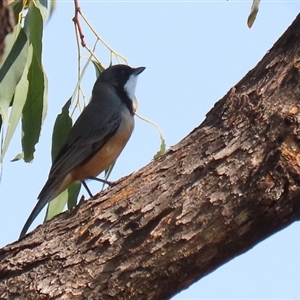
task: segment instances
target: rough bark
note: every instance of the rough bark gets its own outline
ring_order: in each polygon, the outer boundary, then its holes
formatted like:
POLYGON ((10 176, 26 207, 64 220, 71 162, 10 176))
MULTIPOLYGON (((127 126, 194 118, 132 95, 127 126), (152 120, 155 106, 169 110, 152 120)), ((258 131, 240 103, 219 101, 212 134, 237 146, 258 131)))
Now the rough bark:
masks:
POLYGON ((0 299, 167 299, 236 256, 248 250, 259 242, 300 218, 300 129, 300 103, 300 16, 292 25, 256 67, 252 70, 215 105, 202 124, 164 155, 134 174, 121 180, 115 187, 105 190, 94 200, 82 202, 76 209, 64 213, 35 230, 23 240, 4 247, 0 253, 0 299))

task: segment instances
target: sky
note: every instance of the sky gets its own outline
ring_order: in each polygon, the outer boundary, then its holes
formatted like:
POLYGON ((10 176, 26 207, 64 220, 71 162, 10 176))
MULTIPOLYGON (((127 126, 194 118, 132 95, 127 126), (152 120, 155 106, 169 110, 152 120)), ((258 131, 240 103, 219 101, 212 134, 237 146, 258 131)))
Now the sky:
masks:
MULTIPOLYGON (((139 76, 136 93, 139 104, 138 113, 157 123, 162 130, 168 147, 175 145, 204 120, 206 114, 220 98, 250 70, 255 66, 294 20, 300 10, 300 1, 262 1, 257 19, 250 30, 246 23, 252 1, 227 1, 79 1, 82 11, 98 33, 112 48, 127 58, 132 67, 145 66, 146 70, 139 76)), ((52 128, 57 115, 74 90, 77 80, 77 49, 72 20, 74 13, 73 1, 57 0, 57 8, 45 28, 43 44, 43 64, 49 80, 48 111, 39 143, 36 147, 35 160, 29 164, 9 161, 21 151, 19 129, 4 160, 2 180, 0 187, 0 247, 16 240, 28 216, 36 203, 36 199, 47 178, 51 163, 50 153, 52 128)), ((173 300, 196 299, 300 299, 300 223, 295 223, 260 243, 246 253, 230 261, 174 297, 173 300)), ((160 145, 159 135, 154 127, 136 118, 135 130, 128 144, 120 156, 110 179, 115 180, 136 171, 150 162, 160 145)), ((83 88, 88 99, 95 80, 95 73, 92 65, 88 70, 83 81, 83 88)), ((99 44, 96 53, 104 65, 108 66, 110 57, 106 49, 99 44)), ((88 28, 82 24, 87 42, 91 49, 96 41, 88 28)), ((90 182, 89 186, 93 193, 97 193, 101 187, 98 182, 90 182)), ((40 214, 32 229, 42 222, 44 215, 40 214)))

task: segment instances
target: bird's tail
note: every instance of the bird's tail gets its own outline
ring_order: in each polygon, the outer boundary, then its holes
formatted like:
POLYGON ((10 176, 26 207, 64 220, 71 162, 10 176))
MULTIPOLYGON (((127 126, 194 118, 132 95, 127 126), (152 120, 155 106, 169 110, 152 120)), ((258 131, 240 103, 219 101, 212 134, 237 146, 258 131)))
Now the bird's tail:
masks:
POLYGON ((61 175, 60 177, 50 176, 49 177, 45 185, 41 191, 38 197, 38 201, 26 222, 20 234, 19 239, 20 239, 25 235, 32 223, 40 212, 44 208, 46 204, 55 198, 69 186, 73 181, 72 175, 68 175, 63 177, 61 175))
POLYGON ((53 198, 53 189, 51 189, 41 197, 40 196, 36 205, 32 211, 25 224, 26 225, 24 225, 19 237, 19 240, 26 234, 29 228, 35 219, 48 202, 50 202, 53 198))

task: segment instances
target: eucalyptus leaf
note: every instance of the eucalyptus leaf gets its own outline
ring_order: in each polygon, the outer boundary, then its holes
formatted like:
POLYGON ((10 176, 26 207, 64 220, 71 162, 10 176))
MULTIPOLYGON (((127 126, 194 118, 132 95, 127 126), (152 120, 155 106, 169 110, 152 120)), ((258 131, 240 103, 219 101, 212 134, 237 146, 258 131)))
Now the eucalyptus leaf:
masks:
POLYGON ((11 161, 11 162, 15 162, 20 160, 23 159, 24 159, 24 154, 22 153, 20 153, 16 155, 11 161))
MULTIPOLYGON (((44 23, 45 22, 47 18, 48 14, 48 0, 35 0, 36 7, 40 10, 44 23)), ((52 0, 50 0, 51 3, 52 0)))
POLYGON ((48 203, 47 209, 44 222, 45 221, 47 221, 51 219, 58 214, 62 212, 68 201, 68 190, 66 190, 64 191, 54 199, 48 203))
POLYGON ((16 87, 21 78, 27 60, 28 50, 28 46, 26 34, 24 33, 23 29, 16 25, 14 33, 7 36, 6 43, 6 50, 1 67, 0 72, 0 113, 4 121, 8 121, 8 108, 12 103, 13 96, 15 92, 16 87), (17 30, 19 32, 16 37, 17 30))
POLYGON ((1 157, 0 161, 3 161, 4 156, 7 150, 9 145, 18 123, 22 115, 22 111, 25 103, 29 85, 27 77, 28 70, 31 63, 32 57, 32 45, 30 45, 28 52, 27 62, 23 72, 23 74, 19 82, 16 87, 14 96, 12 109, 9 118, 8 125, 3 145, 1 153, 1 157))
POLYGON ((253 0, 253 2, 250 13, 248 17, 247 24, 250 29, 254 23, 255 20, 259 9, 260 0, 253 0))
POLYGON ((154 155, 154 159, 158 158, 159 157, 165 153, 166 151, 166 145, 165 140, 162 135, 160 135, 161 145, 160 143, 160 148, 156 154, 154 155))
POLYGON ((48 203, 46 214, 45 217, 44 222, 49 220, 63 211, 67 204, 69 209, 75 207, 77 203, 77 201, 78 195, 81 187, 81 183, 75 182, 70 185, 68 189, 64 191, 54 199, 48 203))
POLYGON ((27 15, 26 15, 24 27, 29 39, 29 41, 33 47, 33 58, 29 69, 28 76, 29 87, 26 102, 23 110, 22 129, 23 131, 22 146, 24 154, 24 160, 28 162, 32 161, 35 149, 35 145, 39 139, 41 128, 45 115, 45 110, 44 106, 46 94, 44 90, 47 90, 47 80, 43 69, 41 60, 42 50, 43 19, 40 10, 31 2, 27 15))
POLYGON ((48 20, 51 18, 53 13, 56 8, 56 0, 49 0, 49 16, 48 20))
POLYGON ((62 147, 72 126, 72 119, 69 115, 69 110, 71 103, 71 97, 65 104, 63 107, 61 112, 57 117, 54 125, 52 137, 52 150, 51 152, 52 160, 53 162, 55 158, 62 147))
POLYGON ((29 41, 33 44, 34 52, 35 56, 37 56, 38 60, 41 61, 42 49, 43 24, 43 18, 41 12, 39 8, 35 6, 33 2, 32 1, 28 9, 28 12, 25 18, 24 25, 24 29, 28 37, 29 41))
MULTIPOLYGON (((63 107, 61 113, 57 117, 54 125, 52 137, 52 151, 51 149, 52 162, 54 161, 59 152, 63 145, 70 130, 72 126, 72 120, 69 114, 69 110, 71 103, 71 97, 63 107)), ((74 201, 74 196, 76 193, 76 189, 71 185, 68 190, 66 190, 48 204, 45 220, 49 220, 56 215, 62 212, 67 203, 74 201), (68 192, 70 188, 70 193, 68 192)), ((77 200, 77 194, 76 197, 77 200)))
POLYGON ((94 65, 96 73, 96 77, 97 79, 100 75, 105 69, 102 65, 102 64, 94 60, 92 60, 92 62, 94 65))
POLYGON ((76 206, 78 197, 81 187, 81 183, 79 182, 73 182, 68 189, 68 209, 71 209, 76 206))
POLYGON ((35 145, 39 139, 41 129, 43 113, 44 112, 43 105, 44 101, 45 75, 35 56, 34 55, 31 65, 29 69, 28 78, 29 85, 27 97, 25 105, 23 109, 22 130, 23 130, 22 145, 23 150, 24 154, 24 159, 27 163, 33 160, 33 155, 35 151, 35 145))

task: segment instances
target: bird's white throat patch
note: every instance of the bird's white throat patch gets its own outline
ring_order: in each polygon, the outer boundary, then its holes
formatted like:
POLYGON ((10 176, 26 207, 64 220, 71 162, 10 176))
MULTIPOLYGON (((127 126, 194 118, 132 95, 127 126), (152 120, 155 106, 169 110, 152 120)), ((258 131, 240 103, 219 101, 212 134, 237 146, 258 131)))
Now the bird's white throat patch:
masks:
POLYGON ((132 73, 124 86, 124 89, 128 96, 132 101, 134 100, 136 84, 137 84, 137 75, 133 74, 132 73))

